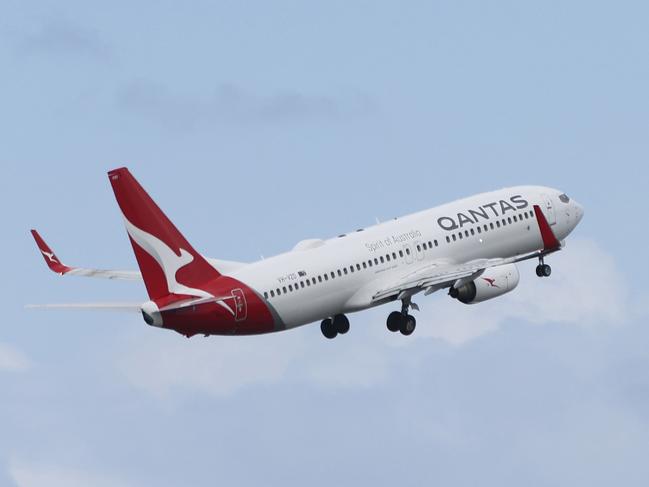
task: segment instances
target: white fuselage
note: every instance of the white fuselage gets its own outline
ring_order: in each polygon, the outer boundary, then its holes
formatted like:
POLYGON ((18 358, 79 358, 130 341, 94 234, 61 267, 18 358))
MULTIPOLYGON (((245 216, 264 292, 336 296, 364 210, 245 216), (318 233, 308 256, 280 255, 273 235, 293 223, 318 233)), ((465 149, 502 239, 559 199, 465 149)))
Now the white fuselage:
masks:
POLYGON ((543 249, 542 237, 532 209, 534 205, 539 205, 555 236, 562 241, 574 228, 582 217, 581 207, 572 200, 566 202, 560 198, 561 192, 551 188, 535 186, 518 186, 473 196, 379 224, 335 238, 300 242, 292 251, 259 261, 232 271, 229 275, 249 285, 275 310, 287 329, 343 313, 359 311, 381 303, 372 302, 372 296, 383 282, 388 283, 410 272, 433 263, 459 263, 484 258, 507 258, 543 249))

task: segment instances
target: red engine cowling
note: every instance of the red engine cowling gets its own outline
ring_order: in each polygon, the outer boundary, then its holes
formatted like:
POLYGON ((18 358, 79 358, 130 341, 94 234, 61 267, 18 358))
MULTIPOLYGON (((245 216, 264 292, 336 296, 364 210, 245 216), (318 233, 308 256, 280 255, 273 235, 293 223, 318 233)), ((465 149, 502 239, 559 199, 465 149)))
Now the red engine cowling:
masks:
POLYGON ((449 295, 454 298, 465 304, 473 304, 485 301, 505 294, 511 291, 518 285, 520 277, 516 264, 507 264, 488 269, 478 278, 457 288, 450 287, 449 295))

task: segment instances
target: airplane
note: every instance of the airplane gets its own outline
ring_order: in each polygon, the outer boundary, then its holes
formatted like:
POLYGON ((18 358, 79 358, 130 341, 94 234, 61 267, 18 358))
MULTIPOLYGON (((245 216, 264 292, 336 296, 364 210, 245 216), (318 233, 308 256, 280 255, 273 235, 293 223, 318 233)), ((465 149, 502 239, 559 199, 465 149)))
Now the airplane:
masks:
POLYGON ((536 276, 547 278, 551 275, 551 266, 544 262, 547 256, 564 248, 566 239, 585 215, 582 206, 562 191, 543 186, 518 186, 480 194, 327 239, 309 239, 301 241, 290 251, 251 263, 244 263, 207 258, 195 250, 126 168, 108 171, 108 177, 118 203, 140 271, 101 270, 68 266, 62 263, 35 229, 31 232, 48 267, 57 274, 143 281, 150 300, 136 305, 106 304, 59 305, 65 307, 96 308, 122 308, 140 311, 147 325, 173 330, 188 337, 196 335, 251 335, 282 331, 319 321, 322 334, 330 340, 350 330, 349 314, 390 303, 401 304, 386 317, 388 331, 408 336, 414 332, 417 322, 410 310, 420 310, 411 298, 420 293, 427 295, 447 288, 450 297, 464 304, 475 304, 510 293, 519 283, 520 276, 516 263, 537 258, 536 276))

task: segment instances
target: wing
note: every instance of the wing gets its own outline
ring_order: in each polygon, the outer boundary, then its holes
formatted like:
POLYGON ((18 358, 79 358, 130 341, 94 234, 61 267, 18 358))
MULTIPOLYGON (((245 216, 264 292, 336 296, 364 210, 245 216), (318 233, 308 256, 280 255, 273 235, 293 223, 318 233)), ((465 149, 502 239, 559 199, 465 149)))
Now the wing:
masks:
POLYGON ((528 254, 509 258, 479 259, 460 264, 456 264, 445 262, 435 262, 403 276, 394 282, 382 288, 372 296, 372 303, 390 298, 396 298, 400 299, 406 295, 412 295, 422 291, 428 294, 447 287, 453 286, 458 287, 479 277, 486 269, 506 264, 518 262, 529 259, 537 258, 548 253, 544 251, 539 251, 528 254))
MULTIPOLYGON (((49 268, 54 272, 60 275, 71 275, 111 279, 126 280, 141 280, 142 278, 140 271, 126 270, 111 270, 95 269, 75 267, 65 265, 61 261, 54 253, 37 231, 32 229, 31 232, 44 259, 49 268)), ((226 275, 246 265, 246 263, 216 259, 206 258, 209 263, 220 272, 226 275)))
POLYGON ((534 252, 506 258, 478 259, 464 263, 454 263, 446 261, 438 261, 417 269, 384 286, 372 295, 372 303, 388 299, 403 298, 423 291, 428 294, 450 286, 458 287, 477 278, 487 269, 493 267, 540 257, 561 249, 561 243, 557 240, 539 206, 533 205, 536 215, 543 244, 543 248, 534 252))
POLYGON ((32 229, 31 232, 44 259, 49 268, 54 272, 60 275, 72 275, 110 279, 133 280, 141 280, 141 273, 137 271, 123 270, 111 270, 93 269, 68 266, 62 263, 43 239, 37 231, 32 229))

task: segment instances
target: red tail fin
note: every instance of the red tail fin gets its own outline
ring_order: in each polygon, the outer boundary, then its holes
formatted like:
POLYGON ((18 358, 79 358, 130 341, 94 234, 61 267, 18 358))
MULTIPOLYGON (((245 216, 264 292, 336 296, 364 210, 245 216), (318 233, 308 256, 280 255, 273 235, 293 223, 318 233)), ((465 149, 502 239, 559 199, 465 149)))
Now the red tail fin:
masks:
POLYGON ((201 288, 209 281, 217 278, 221 275, 195 250, 165 215, 132 175, 126 167, 109 171, 108 176, 118 203, 123 215, 128 234, 150 298, 155 299, 174 294, 181 296, 192 296, 205 297, 210 295, 201 288))

